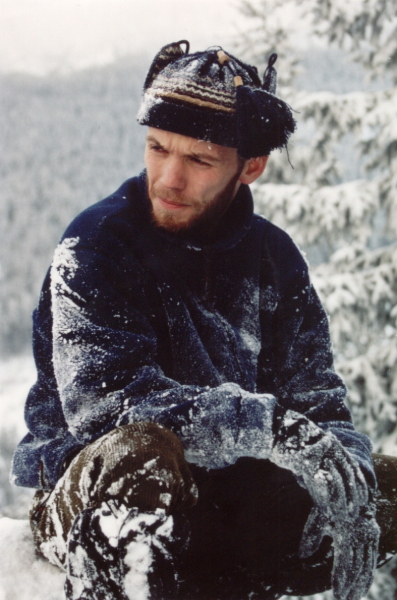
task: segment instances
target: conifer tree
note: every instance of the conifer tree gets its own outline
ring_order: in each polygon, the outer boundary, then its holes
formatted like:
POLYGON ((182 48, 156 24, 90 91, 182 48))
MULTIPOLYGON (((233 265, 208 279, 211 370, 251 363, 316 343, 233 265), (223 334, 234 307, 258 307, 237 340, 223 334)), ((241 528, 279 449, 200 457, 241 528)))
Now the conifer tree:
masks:
MULTIPOLYGON (((312 275, 329 315, 338 368, 348 382, 349 398, 357 426, 372 437, 376 449, 397 454, 397 123, 397 0, 286 0, 253 0, 242 3, 244 12, 251 17, 253 28, 246 35, 246 40, 255 51, 246 57, 263 64, 271 52, 277 51, 280 75, 278 93, 297 110, 298 134, 289 151, 294 170, 290 169, 284 156, 276 155, 269 163, 269 171, 257 188, 257 209, 268 218, 287 229, 302 249, 306 250, 313 264, 312 275), (358 74, 362 74, 362 80, 354 91, 337 91, 338 81, 324 83, 326 88, 308 92, 295 86, 299 68, 307 54, 324 57, 324 47, 336 48, 336 59, 353 61, 358 74)), ((310 83, 310 70, 304 80, 310 83)))

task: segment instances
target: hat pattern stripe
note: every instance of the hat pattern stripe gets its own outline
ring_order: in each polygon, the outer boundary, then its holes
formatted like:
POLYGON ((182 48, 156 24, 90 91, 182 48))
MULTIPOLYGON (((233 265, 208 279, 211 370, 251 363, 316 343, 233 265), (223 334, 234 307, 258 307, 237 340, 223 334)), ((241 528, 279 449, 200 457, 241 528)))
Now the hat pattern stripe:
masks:
POLYGON ((234 108, 227 107, 221 104, 203 100, 200 98, 184 94, 180 94, 176 92, 169 92, 165 90, 158 90, 150 89, 146 92, 160 98, 167 98, 185 102, 202 107, 218 110, 231 113, 235 113, 236 109, 234 108))
POLYGON ((169 78, 158 76, 151 89, 161 88, 178 89, 182 94, 188 88, 193 94, 194 91, 205 96, 210 97, 214 99, 219 98, 230 103, 231 105, 235 105, 235 99, 234 86, 233 89, 233 93, 221 89, 215 88, 210 78, 204 85, 192 79, 174 76, 171 81, 169 78))

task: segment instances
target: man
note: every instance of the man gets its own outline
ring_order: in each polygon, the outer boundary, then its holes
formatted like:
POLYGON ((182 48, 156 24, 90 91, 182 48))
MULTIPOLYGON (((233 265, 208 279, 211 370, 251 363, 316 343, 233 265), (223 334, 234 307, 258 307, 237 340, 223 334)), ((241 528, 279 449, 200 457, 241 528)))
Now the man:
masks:
POLYGON ((38 488, 30 517, 38 552, 67 572, 65 592, 68 599, 207 599, 278 598, 284 594, 307 594, 333 587, 336 599, 359 600, 369 588, 377 558, 379 531, 374 508, 375 478, 368 439, 355 430, 344 402, 345 388, 333 369, 327 318, 311 284, 306 263, 288 235, 254 213, 249 185, 263 173, 271 150, 285 146, 295 126, 289 107, 275 95, 275 54, 271 58, 262 84, 255 69, 216 48, 190 55, 186 41, 165 46, 154 59, 146 80, 139 121, 148 127, 145 156, 146 172, 124 183, 113 195, 83 212, 70 225, 56 251, 34 318, 34 346, 39 378, 28 396, 25 415, 30 432, 16 449, 13 465, 15 483, 38 488))

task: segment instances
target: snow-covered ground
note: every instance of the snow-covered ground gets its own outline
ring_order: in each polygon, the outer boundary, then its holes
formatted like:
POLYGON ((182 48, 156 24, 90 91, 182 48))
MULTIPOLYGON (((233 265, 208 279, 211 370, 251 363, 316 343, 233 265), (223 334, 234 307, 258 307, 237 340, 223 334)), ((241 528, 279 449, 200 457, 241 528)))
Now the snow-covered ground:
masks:
POLYGON ((22 355, 0 363, 0 531, 0 600, 63 600, 64 575, 61 571, 36 556, 27 515, 28 508, 33 491, 11 486, 8 481, 8 477, 13 449, 26 432, 23 416, 23 408, 27 393, 35 378, 35 371, 32 357, 22 355), (2 515, 8 515, 15 518, 8 518, 2 515))
POLYGON ((35 370, 32 356, 27 355, 19 357, 19 356, 0 362, 0 429, 12 429, 20 438, 27 431, 24 423, 23 414, 23 408, 27 393, 35 378, 35 370))
POLYGON ((0 600, 63 600, 64 574, 45 560, 38 558, 35 553, 28 520, 17 520, 6 518, 0 518, 0 600))
POLYGON ((27 393, 35 378, 35 370, 32 357, 28 355, 13 358, 0 362, 0 516, 6 516, 20 518, 27 518, 27 513, 32 491, 11 485, 8 480, 13 450, 18 442, 27 431, 23 417, 24 405, 27 393))

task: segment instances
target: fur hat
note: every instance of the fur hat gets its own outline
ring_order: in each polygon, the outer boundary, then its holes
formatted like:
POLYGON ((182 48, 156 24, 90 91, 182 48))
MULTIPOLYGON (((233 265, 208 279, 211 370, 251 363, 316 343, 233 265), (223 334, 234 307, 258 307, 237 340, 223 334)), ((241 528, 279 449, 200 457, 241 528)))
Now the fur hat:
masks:
POLYGON ((211 48, 203 52, 189 54, 189 42, 181 41, 163 47, 153 60, 145 81, 141 106, 137 117, 140 124, 153 127, 222 145, 237 148, 239 155, 245 159, 268 154, 274 149, 285 147, 296 126, 289 106, 275 95, 277 75, 273 66, 278 56, 272 53, 262 83, 255 67, 246 64, 219 48, 211 48))

